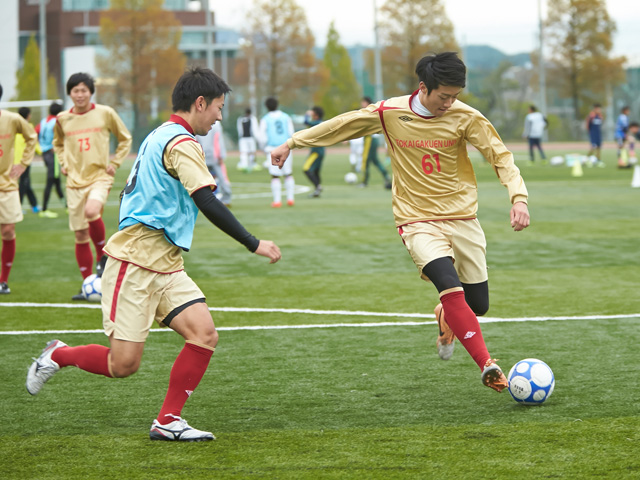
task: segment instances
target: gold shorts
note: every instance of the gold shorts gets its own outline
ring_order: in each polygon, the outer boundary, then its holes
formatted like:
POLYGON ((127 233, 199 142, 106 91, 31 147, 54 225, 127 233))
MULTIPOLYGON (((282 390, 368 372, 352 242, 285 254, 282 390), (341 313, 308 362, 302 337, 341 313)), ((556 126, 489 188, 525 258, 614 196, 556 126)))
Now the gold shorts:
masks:
POLYGON ((168 326, 173 318, 190 305, 206 301, 205 296, 192 279, 183 271, 172 273, 158 273, 109 257, 101 279, 102 295, 103 327, 107 336, 112 336, 116 339, 137 342, 144 342, 154 321, 162 325, 168 326))
POLYGON ((451 257, 461 282, 471 284, 485 282, 488 278, 486 260, 486 241, 484 233, 477 219, 470 219, 466 220, 450 220, 417 222, 397 227, 409 253, 423 278, 429 280, 422 272, 423 267, 435 259, 446 257, 451 257))
POLYGON ((67 195, 67 202, 69 213, 69 228, 73 231, 83 230, 88 228, 88 221, 85 215, 85 207, 86 203, 89 199, 98 201, 104 206, 107 200, 111 188, 113 184, 113 178, 109 179, 101 179, 86 187, 76 188, 71 188, 67 187, 66 191, 67 195))
POLYGON ((13 224, 23 221, 23 216, 18 189, 13 191, 0 191, 0 224, 13 224))

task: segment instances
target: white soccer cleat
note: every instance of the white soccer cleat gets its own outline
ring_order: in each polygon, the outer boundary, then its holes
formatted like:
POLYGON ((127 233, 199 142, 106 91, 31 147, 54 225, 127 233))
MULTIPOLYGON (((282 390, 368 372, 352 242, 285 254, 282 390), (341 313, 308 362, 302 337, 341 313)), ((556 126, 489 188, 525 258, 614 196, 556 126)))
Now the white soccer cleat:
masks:
POLYGON ((51 358, 52 353, 57 349, 68 345, 58 340, 51 340, 46 346, 39 357, 35 359, 28 371, 26 382, 26 389, 31 395, 35 395, 40 391, 42 387, 56 372, 60 370, 60 366, 54 361, 51 358))
POLYGON ((177 419, 167 425, 162 425, 156 420, 153 421, 150 431, 150 440, 179 441, 194 442, 215 440, 215 436, 210 432, 201 431, 190 427, 186 421, 180 417, 171 415, 177 419))

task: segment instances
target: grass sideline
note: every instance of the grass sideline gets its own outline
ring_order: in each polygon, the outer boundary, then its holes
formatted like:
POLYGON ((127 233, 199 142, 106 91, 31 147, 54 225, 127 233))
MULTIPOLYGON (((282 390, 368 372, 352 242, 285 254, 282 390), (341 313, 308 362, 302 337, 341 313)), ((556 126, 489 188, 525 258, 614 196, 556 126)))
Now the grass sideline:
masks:
MULTIPOLYGON (((176 445, 148 441, 147 430, 163 399, 170 367, 182 344, 178 335, 151 333, 140 372, 128 379, 108 380, 69 368, 55 376, 35 398, 24 391, 24 372, 51 335, 0 336, 3 406, 11 426, 0 434, 4 449, 0 465, 4 478, 276 478, 615 478, 637 478, 640 416, 637 405, 639 318, 635 318, 486 324, 482 328, 490 350, 506 369, 522 358, 539 356, 553 368, 557 382, 553 397, 541 407, 526 408, 480 385, 478 368, 459 346, 451 362, 440 362, 434 348, 434 326, 393 326, 372 328, 221 332, 221 342, 205 378, 185 408, 185 418, 196 427, 212 429, 219 440, 205 444, 176 445)), ((366 190, 344 184, 348 158, 329 152, 324 170, 325 192, 320 200, 298 196, 295 208, 271 209, 266 173, 237 173, 230 158, 230 174, 237 197, 231 209, 256 236, 276 241, 283 251, 283 261, 271 266, 199 219, 192 251, 184 256, 187 269, 215 307, 355 310, 430 314, 438 298, 432 286, 422 283, 393 226, 389 198, 376 171, 366 190)), ((612 152, 606 152, 607 169, 584 169, 584 177, 574 178, 567 167, 526 166, 526 154, 516 154, 531 196, 532 227, 521 233, 510 232, 506 191, 481 159, 473 155, 480 195, 479 217, 487 235, 492 317, 636 314, 640 309, 635 288, 640 280, 638 190, 630 188, 631 172, 616 169, 612 152)), ((68 302, 80 284, 65 216, 50 221, 28 214, 18 228, 18 251, 10 283, 13 293, 0 302, 68 302)), ((97 329, 101 323, 97 310, 53 308, 0 307, 0 330, 97 329)), ((330 324, 371 322, 376 318, 235 311, 212 313, 217 326, 330 324)), ((61 336, 68 344, 106 343, 105 335, 80 333, 61 336)), ((104 215, 108 232, 115 228, 118 191, 115 187, 104 215)), ((35 167, 31 178, 38 194, 42 191, 43 171, 35 167)), ((296 181, 306 184, 301 171, 303 151, 296 156, 296 181)), ((548 144, 548 155, 561 153, 548 144)), ((117 173, 121 185, 128 172, 117 173)))

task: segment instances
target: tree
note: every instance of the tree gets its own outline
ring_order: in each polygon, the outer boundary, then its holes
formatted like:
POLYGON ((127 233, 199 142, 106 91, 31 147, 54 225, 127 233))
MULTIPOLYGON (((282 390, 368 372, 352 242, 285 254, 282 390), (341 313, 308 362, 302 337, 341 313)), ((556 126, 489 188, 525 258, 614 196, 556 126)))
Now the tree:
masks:
POLYGON ((246 32, 253 46, 252 54, 256 60, 256 69, 258 92, 258 98, 269 96, 277 96, 281 104, 304 110, 309 107, 310 98, 317 87, 322 77, 319 67, 319 63, 313 52, 314 38, 308 26, 305 13, 295 0, 255 0, 249 16, 251 31, 246 32))
POLYGON ((142 128, 148 123, 152 100, 157 99, 161 108, 170 104, 170 94, 175 83, 184 70, 186 63, 186 59, 178 47, 181 36, 181 25, 172 12, 163 9, 164 0, 112 0, 110 9, 103 12, 100 22, 100 38, 110 54, 98 61, 101 72, 115 88, 116 98, 114 103, 122 105, 129 104, 133 111, 133 126, 136 137, 140 137, 142 128))
POLYGON ((383 78, 385 96, 402 95, 415 90, 417 85, 415 69, 418 60, 430 52, 439 53, 445 51, 458 51, 458 46, 455 39, 453 26, 446 14, 442 0, 387 0, 380 10, 380 30, 384 48, 382 52, 383 78))
POLYGON ((546 23, 548 44, 551 49, 551 55, 548 79, 548 83, 557 88, 562 97, 571 99, 575 121, 582 120, 594 102, 606 104, 606 91, 624 80, 623 57, 611 57, 613 34, 616 30, 615 22, 609 17, 604 0, 549 0, 549 15, 546 23))
MULTIPOLYGON (((16 73, 17 86, 16 87, 16 94, 12 100, 17 101, 30 101, 40 99, 40 50, 33 34, 32 34, 29 39, 24 55, 23 66, 16 73)), ((52 99, 58 97, 57 84, 55 77, 49 75, 47 81, 47 96, 52 99)), ((34 117, 37 116, 34 111, 34 117)))
POLYGON ((340 37, 332 22, 330 26, 327 38, 327 44, 324 53, 324 66, 329 75, 326 82, 319 90, 317 96, 319 103, 325 110, 325 118, 330 118, 344 112, 358 107, 361 94, 361 89, 352 70, 351 59, 345 47, 340 44, 340 37))

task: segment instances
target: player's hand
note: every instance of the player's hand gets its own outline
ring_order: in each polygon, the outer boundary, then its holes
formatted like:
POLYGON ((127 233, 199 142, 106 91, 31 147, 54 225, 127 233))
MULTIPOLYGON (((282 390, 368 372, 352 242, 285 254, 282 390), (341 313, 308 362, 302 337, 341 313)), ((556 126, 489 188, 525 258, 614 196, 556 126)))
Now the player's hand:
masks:
POLYGON ((106 169, 106 173, 111 176, 114 177, 116 172, 116 168, 114 165, 110 164, 109 164, 106 169))
POLYGON ((511 225, 514 231, 521 231, 530 225, 530 217, 527 204, 523 202, 516 202, 511 209, 510 214, 511 225))
POLYGON ((271 161, 272 165, 282 168, 290 153, 290 149, 287 143, 283 143, 283 144, 271 151, 271 161))
POLYGON ((67 176, 68 173, 66 168, 61 165, 60 166, 60 172, 65 176, 67 176))
POLYGON ((10 178, 14 179, 18 178, 25 172, 26 168, 24 165, 20 164, 15 164, 11 169, 9 174, 10 178))
POLYGON ((265 240, 260 240, 258 247, 254 253, 266 257, 270 259, 270 264, 275 263, 281 259, 281 253, 279 248, 274 242, 265 240))

